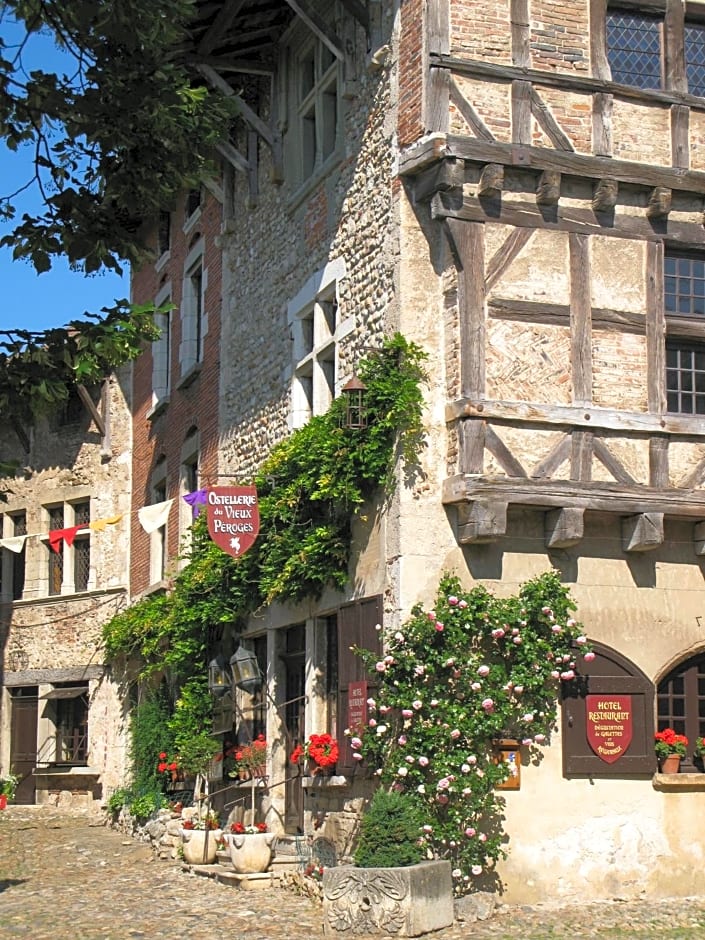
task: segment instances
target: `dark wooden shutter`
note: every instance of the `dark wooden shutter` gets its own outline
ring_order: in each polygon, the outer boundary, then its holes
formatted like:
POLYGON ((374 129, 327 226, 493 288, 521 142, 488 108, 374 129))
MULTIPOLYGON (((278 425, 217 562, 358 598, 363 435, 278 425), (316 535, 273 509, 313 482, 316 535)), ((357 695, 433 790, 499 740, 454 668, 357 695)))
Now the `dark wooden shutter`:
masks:
POLYGON ((628 659, 609 647, 594 642, 593 647, 597 657, 590 663, 581 663, 579 680, 562 684, 562 736, 564 776, 586 775, 619 777, 652 773, 657 769, 654 748, 654 686, 650 679, 628 659), (603 761, 592 750, 587 738, 586 705, 585 697, 589 694, 611 695, 632 695, 633 729, 632 740, 626 753, 611 765, 603 761))
POLYGON ((348 690, 350 683, 366 679, 368 683, 368 695, 374 695, 374 675, 367 672, 361 658, 352 651, 351 647, 369 649, 381 654, 382 644, 382 633, 376 629, 377 624, 382 624, 383 611, 381 594, 343 605, 339 611, 338 622, 339 675, 338 694, 338 722, 340 755, 338 765, 339 772, 348 773, 356 763, 352 759, 349 739, 342 734, 343 730, 348 727, 348 690))

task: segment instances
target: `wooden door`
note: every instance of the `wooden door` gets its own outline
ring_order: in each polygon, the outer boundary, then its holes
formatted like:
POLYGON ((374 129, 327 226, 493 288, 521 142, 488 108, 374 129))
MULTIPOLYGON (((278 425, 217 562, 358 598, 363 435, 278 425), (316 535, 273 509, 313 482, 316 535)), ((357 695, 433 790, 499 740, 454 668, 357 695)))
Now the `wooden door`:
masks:
POLYGON ((37 745, 38 692, 36 687, 12 689, 11 710, 10 771, 20 777, 14 801, 18 804, 32 805, 35 801, 35 780, 33 773, 36 766, 37 745))

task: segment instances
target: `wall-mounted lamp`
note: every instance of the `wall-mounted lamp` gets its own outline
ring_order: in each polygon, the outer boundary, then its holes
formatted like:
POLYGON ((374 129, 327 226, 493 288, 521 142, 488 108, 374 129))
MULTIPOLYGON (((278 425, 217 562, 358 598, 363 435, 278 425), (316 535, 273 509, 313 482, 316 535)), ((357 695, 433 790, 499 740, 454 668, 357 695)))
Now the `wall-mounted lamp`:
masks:
POLYGON ((365 408, 365 394, 367 387, 357 375, 353 374, 350 380, 342 387, 341 391, 346 397, 346 406, 343 418, 343 427, 350 429, 364 429, 367 425, 367 418, 365 408))
POLYGON ((231 691, 232 687, 232 679, 228 670, 228 665, 223 656, 220 654, 210 661, 208 668, 209 676, 208 685, 210 693, 216 697, 221 698, 231 691))
POLYGON ((263 679, 255 653, 239 646, 230 659, 230 666, 232 674, 232 681, 234 686, 252 694, 256 692, 262 687, 263 679))

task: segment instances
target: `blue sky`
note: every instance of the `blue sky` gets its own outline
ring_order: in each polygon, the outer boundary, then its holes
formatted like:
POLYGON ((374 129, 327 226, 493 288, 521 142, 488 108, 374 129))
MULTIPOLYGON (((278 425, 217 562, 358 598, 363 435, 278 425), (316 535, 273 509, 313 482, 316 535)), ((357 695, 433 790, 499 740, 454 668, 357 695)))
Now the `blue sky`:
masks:
MULTIPOLYGON (((62 325, 72 319, 81 318, 84 311, 99 312, 101 307, 113 305, 114 300, 129 297, 129 280, 126 274, 121 278, 112 273, 87 277, 71 271, 63 259, 56 259, 51 270, 38 276, 32 265, 26 262, 13 261, 11 249, 0 248, 0 284, 2 288, 2 301, 0 305, 0 331, 17 327, 34 331, 62 325)), ((21 148, 17 153, 10 152, 0 140, 0 195, 8 195, 24 184, 33 174, 32 147, 21 148)), ((31 46, 26 50, 23 59, 28 68, 41 68, 46 71, 61 69, 63 54, 45 37, 33 37, 31 46)), ((24 211, 37 212, 41 206, 37 191, 32 190, 15 200, 18 220, 24 211)), ((6 21, 0 21, 0 36, 9 46, 24 34, 6 21)), ((0 223, 0 234, 5 235, 12 227, 12 223, 0 223)), ((9 59, 12 53, 9 49, 6 54, 9 59)))

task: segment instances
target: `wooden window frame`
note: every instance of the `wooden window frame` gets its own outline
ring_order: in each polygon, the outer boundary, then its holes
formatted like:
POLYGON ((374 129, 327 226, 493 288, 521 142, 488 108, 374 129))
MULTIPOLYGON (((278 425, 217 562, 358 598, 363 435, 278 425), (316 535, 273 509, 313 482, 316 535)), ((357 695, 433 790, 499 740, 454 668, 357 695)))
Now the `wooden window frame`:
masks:
POLYGON ((705 653, 702 652, 676 665, 658 684, 656 693, 657 707, 657 730, 662 730, 667 727, 673 727, 677 733, 687 735, 689 742, 686 756, 681 763, 681 769, 687 772, 696 770, 693 760, 693 751, 696 737, 705 736, 705 653), (682 677, 683 691, 679 692, 674 689, 674 684, 682 677), (700 683, 702 683, 703 693, 699 692, 700 683), (702 702, 703 716, 699 715, 702 702), (676 706, 677 701, 681 703, 683 708, 676 706))
MULTIPOLYGON (((669 373, 674 372, 674 367, 668 365, 668 351, 705 353, 705 303, 703 314, 682 313, 677 310, 666 310, 666 293, 664 285, 664 314, 667 337, 665 342, 663 370, 665 413, 698 417, 698 411, 673 410, 669 405, 669 394, 677 393, 680 401, 681 389, 669 388, 669 373)), ((680 260, 699 261, 705 265, 705 254, 666 247, 664 253, 664 279, 674 276, 666 271, 666 262, 670 259, 676 261, 680 260)), ((692 388, 692 401, 695 409, 695 388, 692 388)), ((692 301, 697 297, 689 292, 686 296, 692 301)), ((680 294, 676 291, 673 296, 679 298, 680 294)), ((682 370, 679 365, 677 370, 680 375, 682 370)), ((685 393, 691 394, 686 388, 685 393)))
POLYGON ((611 71, 607 46, 607 17, 610 12, 621 11, 635 15, 643 14, 645 18, 658 19, 660 23, 661 80, 657 90, 696 94, 688 90, 685 31, 687 26, 700 27, 705 25, 705 11, 702 6, 691 3, 682 4, 682 0, 616 0, 612 2, 605 0, 590 0, 591 38, 591 54, 593 75, 604 80, 611 80, 611 71))

